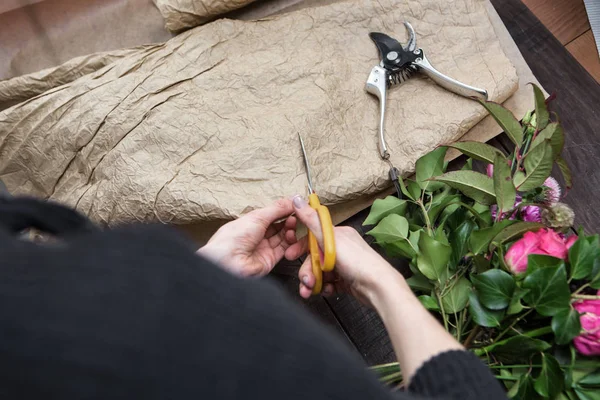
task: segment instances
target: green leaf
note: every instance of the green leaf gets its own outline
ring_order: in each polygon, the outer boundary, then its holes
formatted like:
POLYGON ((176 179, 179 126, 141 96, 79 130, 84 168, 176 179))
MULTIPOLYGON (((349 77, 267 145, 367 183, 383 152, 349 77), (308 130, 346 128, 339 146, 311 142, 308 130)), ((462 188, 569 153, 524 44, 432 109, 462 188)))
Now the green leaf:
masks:
POLYGON ((494 161, 493 184, 498 206, 501 214, 514 208, 516 196, 516 189, 513 183, 511 173, 511 167, 508 165, 507 160, 503 155, 497 155, 494 161))
POLYGON ((600 388, 600 370, 596 370, 596 371, 589 374, 584 377, 580 380, 578 381, 578 385, 587 387, 592 388, 600 388))
POLYGON ((479 254, 486 251, 488 247, 491 242, 502 230, 516 222, 515 221, 503 220, 488 228, 485 228, 473 231, 470 238, 469 242, 469 246, 471 250, 474 254, 479 254))
POLYGON ((507 396, 510 400, 511 399, 515 398, 518 394, 520 382, 522 378, 518 380, 520 381, 514 382, 516 383, 511 387, 511 389, 507 391, 507 396))
POLYGON ((472 158, 486 162, 492 164, 497 156, 504 157, 503 153, 498 149, 492 146, 485 143, 478 142, 472 141, 467 141, 463 142, 457 142, 448 146, 449 147, 454 148, 460 151, 467 156, 472 158))
POLYGON ((443 185, 438 182, 429 181, 430 178, 444 174, 443 173, 444 157, 445 157, 447 149, 446 147, 439 147, 434 150, 419 158, 416 162, 415 168, 416 172, 416 181, 420 188, 432 192, 441 188, 443 185))
POLYGON ((412 197, 415 201, 420 198, 421 194, 421 190, 419 185, 414 181, 410 180, 407 180, 408 183, 407 188, 408 191, 411 195, 411 199, 412 197))
POLYGON ((563 260, 552 256, 536 254, 529 254, 527 258, 528 262, 527 263, 527 274, 531 273, 539 268, 544 267, 559 267, 563 264, 563 260))
POLYGON ((553 154, 553 160, 555 160, 561 155, 565 142, 564 133, 561 126, 557 123, 551 123, 544 129, 540 132, 538 134, 531 144, 530 151, 534 148, 543 143, 547 140, 550 140, 550 142, 553 154))
POLYGON ((391 243, 400 240, 407 240, 407 237, 409 229, 408 222, 405 217, 394 214, 391 214, 382 219, 379 224, 367 233, 368 235, 373 236, 378 244, 382 244, 391 243))
POLYGON ((564 159, 560 156, 555 160, 563 176, 565 181, 565 185, 567 189, 571 189, 572 187, 572 176, 571 171, 568 165, 564 159))
POLYGON ((595 259, 594 264, 592 271, 590 282, 590 287, 594 288, 595 289, 600 289, 600 259, 595 259))
POLYGON ((579 399, 580 400, 600 400, 600 392, 596 389, 586 389, 579 387, 575 387, 575 391, 579 399))
POLYGON ((528 375, 522 375, 519 381, 518 399, 523 400, 536 399, 537 397, 534 387, 533 378, 528 375))
POLYGON ((460 194, 455 194, 453 195, 448 195, 443 197, 439 200, 435 199, 430 208, 428 212, 428 215, 431 222, 433 224, 440 213, 451 203, 460 199, 460 194))
POLYGON ((512 113, 512 112, 497 103, 485 101, 479 101, 483 105, 496 121, 514 144, 519 148, 521 147, 523 140, 523 129, 520 123, 512 113))
POLYGON ((473 171, 453 171, 434 178, 437 181, 445 183, 451 187, 460 191, 468 197, 480 203, 488 205, 494 204, 496 200, 494 190, 494 184, 492 179, 481 173, 473 171))
POLYGON ((564 381, 562 377, 562 370, 557 360, 552 356, 545 353, 541 353, 541 363, 542 367, 539 375, 534 382, 534 387, 536 392, 543 397, 548 398, 554 398, 557 394, 563 390, 564 385, 564 381))
POLYGON ((391 214, 397 214, 403 216, 405 212, 408 205, 406 200, 401 200, 394 196, 389 196, 384 199, 376 199, 373 204, 371 208, 370 212, 363 224, 363 226, 368 225, 373 225, 377 223, 387 216, 391 214))
POLYGON ((490 310, 481 305, 477 296, 472 290, 469 294, 469 312, 476 324, 485 327, 496 327, 500 326, 501 321, 504 315, 504 311, 496 311, 490 310))
POLYGON ((541 90, 536 84, 532 84, 535 100, 535 108, 536 128, 540 130, 544 129, 548 125, 549 119, 549 113, 545 101, 545 96, 541 90))
POLYGON ((381 245, 385 250, 387 254, 391 257, 399 257, 403 258, 412 259, 416 254, 416 252, 411 245, 408 240, 404 239, 400 239, 393 242, 385 243, 381 243, 381 245))
POLYGON ((462 170, 471 170, 473 169, 472 165, 473 163, 473 159, 469 157, 461 169, 462 170))
POLYGON ((419 272, 419 273, 413 275, 409 278, 406 281, 411 289, 414 291, 418 291, 429 292, 434 288, 434 285, 423 275, 419 272))
POLYGON ((430 296, 426 295, 417 296, 419 300, 426 309, 434 311, 439 311, 440 309, 438 304, 436 300, 430 296))
POLYGON ((401 177, 398 180, 401 190, 402 193, 408 198, 414 201, 416 200, 408 190, 404 181, 401 177))
POLYGON ((492 353, 502 362, 506 363, 517 362, 521 362, 525 363, 529 362, 532 355, 542 352, 550 348, 550 344, 544 341, 521 335, 517 335, 512 337, 505 342, 493 348, 492 353))
POLYGON ((419 238, 419 246, 420 252, 417 258, 417 265, 419 270, 429 279, 437 281, 441 283, 447 275, 447 267, 452 251, 451 247, 438 241, 426 234, 421 234, 419 238))
POLYGON ((571 266, 571 278, 577 280, 591 278, 595 260, 600 258, 600 242, 598 234, 593 236, 579 236, 579 237, 569 250, 569 254, 568 258, 571 266))
POLYGON ((562 310, 570 309, 570 294, 565 267, 564 264, 558 267, 549 267, 539 268, 526 276, 523 282, 523 288, 530 290, 524 297, 524 300, 531 306, 535 308, 538 313, 545 316, 554 316, 562 310))
POLYGON ((542 185, 544 182, 550 175, 553 163, 553 156, 551 144, 549 140, 547 140, 542 143, 530 151, 525 155, 523 164, 525 169, 526 174, 524 180, 521 182, 514 182, 518 190, 522 192, 530 191, 542 185))
POLYGON ((551 326, 555 336, 555 340, 557 344, 561 345, 570 343, 572 339, 579 335, 581 331, 581 325, 578 312, 572 308, 568 308, 556 313, 552 319, 551 326))
POLYGON ((490 246, 490 251, 495 246, 499 246, 505 243, 513 240, 519 237, 525 233, 529 231, 536 231, 540 229, 545 227, 543 224, 535 222, 528 222, 518 221, 513 224, 502 229, 492 240, 490 246))
POLYGON ((452 247, 452 253, 450 263, 453 266, 457 266, 461 260, 467 252, 469 238, 473 230, 476 225, 474 221, 467 219, 459 226, 455 230, 451 231, 449 237, 449 241, 452 247))
POLYGON ((514 279, 511 275, 501 270, 496 269, 492 269, 482 274, 476 275, 471 275, 471 280, 477 291, 480 302, 489 309, 494 310, 502 310, 509 306, 512 297, 516 286, 514 279))
POLYGON ((520 313, 524 308, 521 302, 521 300, 523 296, 526 292, 521 290, 520 288, 517 288, 514 293, 507 310, 507 315, 515 315, 520 313))
POLYGON ((452 287, 443 296, 441 300, 444 308, 444 311, 448 314, 456 313, 460 311, 466 307, 469 299, 469 295, 471 291, 471 284, 467 278, 462 277, 458 281, 454 282, 452 287))

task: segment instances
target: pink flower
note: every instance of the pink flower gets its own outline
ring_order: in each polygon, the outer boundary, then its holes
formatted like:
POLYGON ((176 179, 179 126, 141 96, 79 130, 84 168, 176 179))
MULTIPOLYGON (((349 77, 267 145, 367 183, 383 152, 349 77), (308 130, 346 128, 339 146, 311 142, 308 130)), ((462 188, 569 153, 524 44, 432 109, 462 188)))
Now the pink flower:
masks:
POLYGON ((570 249, 573 244, 577 241, 578 237, 577 235, 572 235, 567 239, 565 244, 568 250, 569 249, 570 249))
POLYGON ((535 206, 526 206, 522 208, 521 213, 524 222, 541 222, 541 212, 539 207, 535 206))
POLYGON ((514 243, 509 249, 505 256, 505 261, 513 273, 517 274, 525 272, 527 268, 527 259, 528 255, 533 254, 547 255, 562 259, 566 258, 568 254, 568 249, 564 239, 560 237, 558 233, 550 229, 542 229, 536 232, 526 232, 522 238, 514 243))
POLYGON ((546 202, 551 205, 556 203, 560 200, 561 194, 561 189, 559 183, 552 177, 548 177, 543 184, 547 189, 545 193, 546 202))
MULTIPOLYGON (((600 355, 600 300, 582 300, 573 304, 574 308, 580 313, 580 320, 583 330, 583 332, 573 340, 574 345, 578 352, 584 355, 591 356, 596 356, 600 355)), ((600 290, 597 294, 600 295, 600 290)))
POLYGON ((486 173, 489 178, 493 177, 494 165, 492 164, 488 164, 486 168, 486 173))

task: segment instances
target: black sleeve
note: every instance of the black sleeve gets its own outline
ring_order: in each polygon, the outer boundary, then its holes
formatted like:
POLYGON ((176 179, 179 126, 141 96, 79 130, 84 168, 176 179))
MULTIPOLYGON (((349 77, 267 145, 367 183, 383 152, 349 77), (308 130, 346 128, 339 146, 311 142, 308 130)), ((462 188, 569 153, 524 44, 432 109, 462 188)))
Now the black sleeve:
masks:
POLYGON ((488 400, 506 400, 506 393, 497 380, 486 366, 471 352, 454 350, 446 352, 434 357, 421 366, 411 381, 409 391, 427 398, 442 397, 446 399, 467 400, 483 399, 488 400))
POLYGON ((14 239, 0 229, 0 398, 91 399, 168 399, 341 399, 390 399, 393 395, 370 374, 361 360, 274 285, 263 280, 235 278, 197 256, 192 247, 177 234, 164 227, 126 227, 114 231, 86 233, 54 244, 38 245, 14 239))

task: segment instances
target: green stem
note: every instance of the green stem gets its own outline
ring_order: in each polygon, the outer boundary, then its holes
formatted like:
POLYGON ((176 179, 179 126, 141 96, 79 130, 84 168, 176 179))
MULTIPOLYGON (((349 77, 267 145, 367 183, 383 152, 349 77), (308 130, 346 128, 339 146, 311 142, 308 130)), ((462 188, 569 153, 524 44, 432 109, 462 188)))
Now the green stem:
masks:
POLYGON ((572 295, 577 295, 586 288, 590 286, 590 282, 587 283, 583 285, 575 291, 572 295))
POLYGON ((509 376, 504 376, 496 375, 495 378, 499 380, 513 381, 517 381, 521 378, 517 377, 509 376))
POLYGON ((385 383, 396 380, 399 378, 402 379, 402 374, 401 372, 397 372, 380 378, 378 379, 382 382, 386 382, 385 383))
MULTIPOLYGON (((474 349, 473 351, 475 355, 479 356, 483 355, 492 351, 497 347, 504 344, 512 338, 508 338, 481 348, 474 349)), ((549 326, 530 331, 521 335, 531 338, 544 335, 552 332, 552 328, 549 326)))
POLYGON ((426 209, 422 201, 420 200, 416 202, 418 204, 422 211, 423 215, 427 228, 428 233, 431 235, 433 234, 432 231, 431 223, 426 209))
POLYGON ((438 301, 444 324, 445 329, 448 333, 449 332, 448 325, 447 317, 444 309, 442 299, 438 291, 436 291, 436 296, 438 299, 438 301))
POLYGON ((514 320, 505 330, 500 333, 494 341, 496 341, 495 342, 499 340, 510 330, 520 321, 528 315, 534 310, 530 309, 514 320))
POLYGON ((571 297, 575 299, 594 300, 600 300, 600 296, 596 295, 587 295, 573 294, 571 297))
POLYGON ((464 347, 468 349, 480 330, 480 326, 478 325, 476 325, 472 330, 463 344, 464 347))

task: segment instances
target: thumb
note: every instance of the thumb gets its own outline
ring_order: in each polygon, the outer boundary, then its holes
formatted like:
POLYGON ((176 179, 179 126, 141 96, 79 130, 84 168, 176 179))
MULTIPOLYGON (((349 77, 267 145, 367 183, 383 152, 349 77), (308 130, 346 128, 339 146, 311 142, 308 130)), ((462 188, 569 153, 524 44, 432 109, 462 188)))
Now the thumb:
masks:
POLYGON ((320 220, 317 211, 310 207, 306 200, 298 195, 293 198, 293 207, 295 211, 297 217, 315 236, 320 247, 323 248, 323 235, 320 220))

